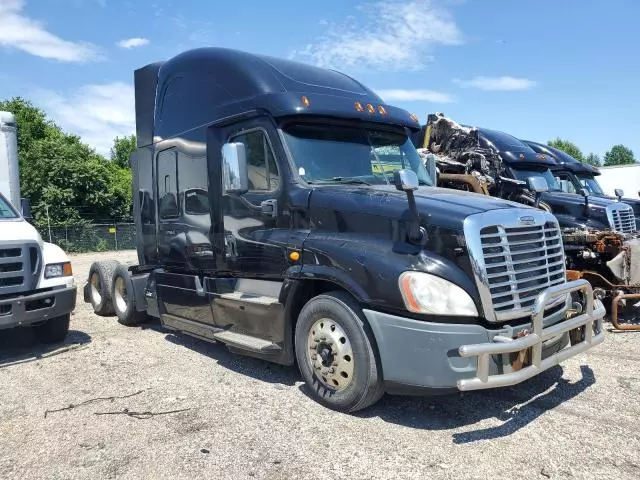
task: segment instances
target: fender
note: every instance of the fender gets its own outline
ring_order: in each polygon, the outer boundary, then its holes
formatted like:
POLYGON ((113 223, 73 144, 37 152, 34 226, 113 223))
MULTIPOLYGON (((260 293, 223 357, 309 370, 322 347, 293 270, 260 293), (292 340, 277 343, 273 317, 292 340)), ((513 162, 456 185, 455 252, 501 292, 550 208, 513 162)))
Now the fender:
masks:
POLYGON ((404 243, 358 234, 331 233, 319 235, 312 233, 304 242, 302 260, 302 266, 288 271, 289 277, 295 279, 323 280, 333 283, 352 294, 361 305, 374 309, 407 314, 403 299, 398 286, 398 279, 401 273, 408 270, 422 271, 446 279, 468 292, 481 312, 479 294, 468 265, 469 272, 465 271, 465 265, 458 264, 457 259, 465 257, 449 258, 448 250, 451 246, 442 241, 442 237, 432 236, 428 245, 424 248, 404 243))

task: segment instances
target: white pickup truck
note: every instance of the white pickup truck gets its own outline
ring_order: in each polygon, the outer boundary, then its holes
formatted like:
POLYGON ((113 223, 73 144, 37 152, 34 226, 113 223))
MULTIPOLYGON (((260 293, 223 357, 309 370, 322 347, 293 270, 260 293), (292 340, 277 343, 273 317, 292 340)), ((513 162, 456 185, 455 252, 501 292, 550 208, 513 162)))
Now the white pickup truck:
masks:
POLYGON ((76 304, 76 288, 69 259, 63 250, 57 246, 43 241, 37 230, 23 217, 16 207, 21 204, 17 153, 16 126, 15 118, 9 112, 0 112, 0 331, 18 326, 33 327, 36 337, 41 341, 47 343, 62 341, 66 336, 69 329, 70 315, 76 304))

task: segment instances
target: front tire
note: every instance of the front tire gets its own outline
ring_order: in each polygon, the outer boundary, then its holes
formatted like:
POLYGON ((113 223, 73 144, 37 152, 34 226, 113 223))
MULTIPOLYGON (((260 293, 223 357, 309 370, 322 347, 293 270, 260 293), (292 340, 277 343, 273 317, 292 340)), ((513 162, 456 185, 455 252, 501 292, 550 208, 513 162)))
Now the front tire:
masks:
POLYGON ((128 269, 125 265, 119 264, 114 271, 111 284, 112 285, 111 296, 113 307, 118 319, 119 323, 126 326, 136 326, 146 320, 146 312, 142 311, 137 311, 136 307, 133 283, 128 269))
POLYGON ((68 334, 70 322, 70 313, 62 316, 51 318, 42 324, 33 326, 34 335, 41 343, 53 343, 62 342, 68 334))
POLYGON ((380 399, 384 392, 381 371, 372 333, 357 302, 348 294, 341 292, 330 292, 313 298, 302 308, 295 331, 295 345, 297 361, 303 378, 315 399, 320 403, 331 409, 344 412, 354 412, 368 407, 380 399))

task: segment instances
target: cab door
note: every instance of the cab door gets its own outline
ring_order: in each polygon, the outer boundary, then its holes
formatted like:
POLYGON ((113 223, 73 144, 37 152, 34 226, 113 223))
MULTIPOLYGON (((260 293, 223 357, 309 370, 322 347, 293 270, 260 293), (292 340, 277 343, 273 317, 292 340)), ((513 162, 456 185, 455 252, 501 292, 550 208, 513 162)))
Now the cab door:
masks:
POLYGON ((158 205, 158 231, 157 235, 158 261, 160 265, 171 265, 180 263, 179 254, 175 247, 180 223, 180 217, 178 187, 178 176, 177 151, 174 147, 158 152, 156 158, 156 177, 158 205))
MULTIPOLYGON (((244 143, 246 149, 249 191, 240 195, 222 195, 222 215, 224 234, 224 261, 229 272, 238 277, 252 277, 281 278, 285 267, 286 248, 289 228, 288 218, 283 212, 286 201, 282 179, 282 173, 284 169, 284 157, 275 128, 267 119, 259 118, 225 127, 220 138, 224 142, 244 143), (281 152, 280 159, 275 152, 281 152)), ((223 145, 216 145, 218 155, 223 145)))

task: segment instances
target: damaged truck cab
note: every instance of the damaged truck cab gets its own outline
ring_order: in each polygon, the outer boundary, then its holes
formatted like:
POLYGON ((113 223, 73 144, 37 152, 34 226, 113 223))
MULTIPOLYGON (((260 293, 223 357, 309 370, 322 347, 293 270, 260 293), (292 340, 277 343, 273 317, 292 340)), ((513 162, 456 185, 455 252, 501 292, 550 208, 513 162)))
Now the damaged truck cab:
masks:
POLYGON ((424 166, 410 138, 420 128, 416 117, 385 103, 367 87, 343 74, 289 61, 218 48, 187 51, 164 63, 151 64, 135 72, 136 116, 138 149, 132 158, 139 265, 128 270, 120 265, 94 264, 84 295, 100 314, 115 310, 122 324, 137 324, 147 315, 158 317, 166 328, 225 345, 232 351, 287 365, 297 364, 315 400, 335 410, 354 411, 370 406, 384 393, 444 393, 513 385, 603 341, 603 308, 585 280, 566 281, 562 239, 557 221, 551 214, 500 199, 437 188, 433 179, 434 165, 424 166), (574 292, 584 293, 582 305, 570 302, 574 292))

